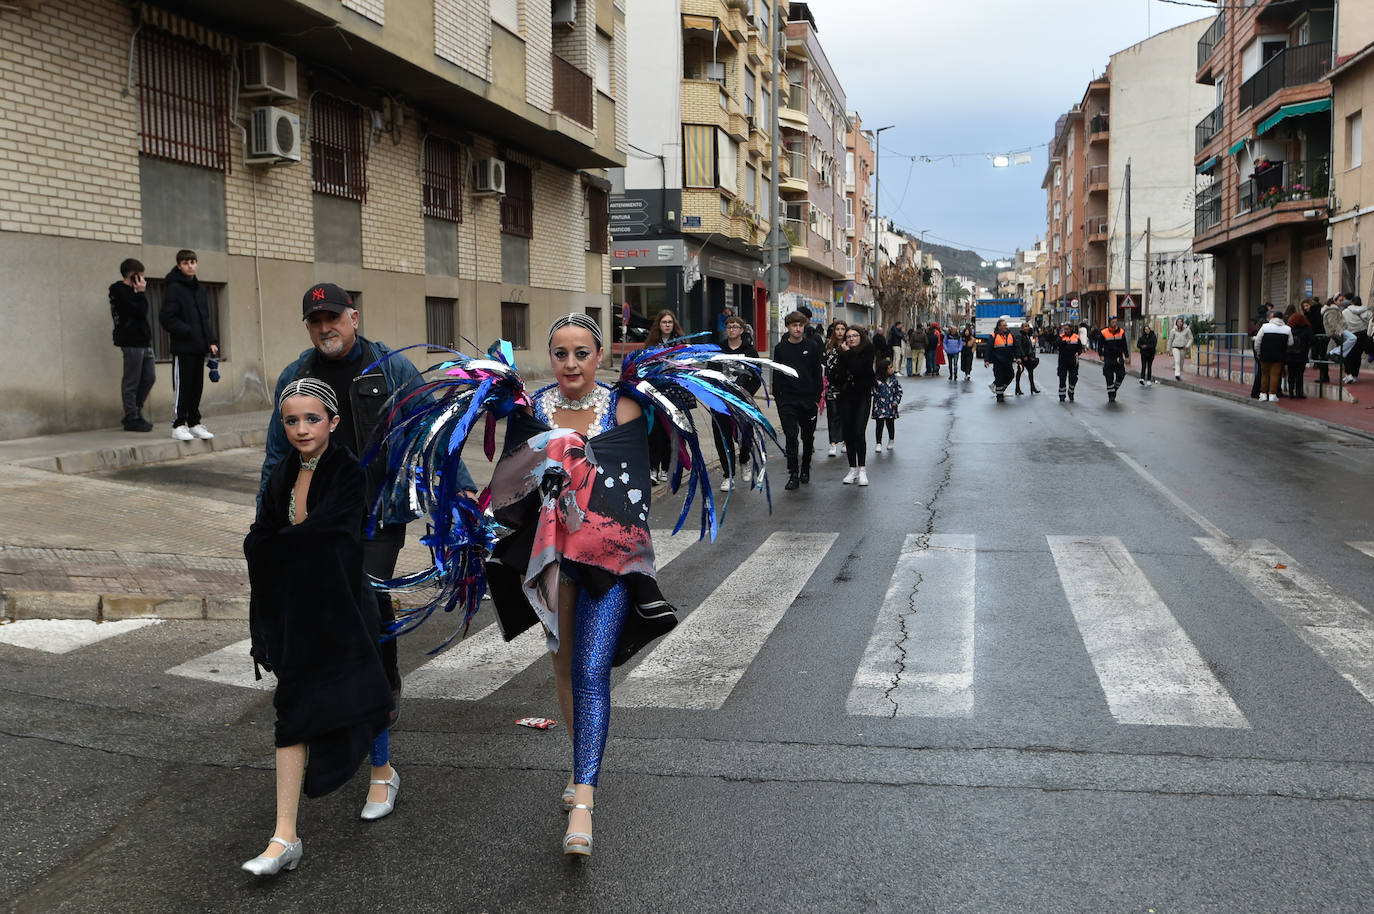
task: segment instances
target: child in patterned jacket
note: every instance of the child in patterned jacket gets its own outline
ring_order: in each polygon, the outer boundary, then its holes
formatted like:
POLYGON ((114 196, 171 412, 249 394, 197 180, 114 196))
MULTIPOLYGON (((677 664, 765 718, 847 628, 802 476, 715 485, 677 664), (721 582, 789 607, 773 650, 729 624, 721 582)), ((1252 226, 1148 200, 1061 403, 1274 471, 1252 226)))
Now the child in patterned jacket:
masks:
POLYGON ((886 427, 889 440, 889 451, 895 446, 895 421, 899 415, 899 407, 903 394, 903 390, 889 359, 881 358, 876 362, 875 373, 878 379, 873 392, 873 409, 872 414, 875 424, 876 443, 875 453, 883 453, 883 432, 886 427))

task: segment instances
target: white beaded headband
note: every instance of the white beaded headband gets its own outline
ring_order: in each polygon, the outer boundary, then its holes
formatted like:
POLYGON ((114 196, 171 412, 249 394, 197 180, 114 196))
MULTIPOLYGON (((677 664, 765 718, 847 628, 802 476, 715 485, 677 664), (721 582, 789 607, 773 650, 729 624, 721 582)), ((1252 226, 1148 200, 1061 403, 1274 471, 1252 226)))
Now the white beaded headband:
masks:
POLYGON ((328 384, 316 378, 310 377, 303 377, 292 381, 286 385, 278 402, 279 410, 288 397, 300 395, 316 398, 322 402, 331 416, 339 415, 338 401, 335 392, 328 384))

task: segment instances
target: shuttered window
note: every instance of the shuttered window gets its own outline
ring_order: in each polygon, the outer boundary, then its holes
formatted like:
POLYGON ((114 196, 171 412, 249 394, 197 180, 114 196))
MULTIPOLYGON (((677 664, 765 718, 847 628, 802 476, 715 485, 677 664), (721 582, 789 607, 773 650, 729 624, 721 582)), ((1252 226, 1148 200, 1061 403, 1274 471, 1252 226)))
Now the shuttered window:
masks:
POLYGON ((355 104, 329 96, 319 95, 312 100, 309 112, 309 125, 312 155, 312 179, 314 192, 365 202, 367 189, 363 151, 363 121, 361 109, 355 104))
POLYGON ((596 36, 595 85, 596 89, 607 95, 611 95, 612 45, 612 39, 604 33, 597 31, 596 36))
POLYGON ((533 238, 532 215, 533 204, 532 193, 532 173, 528 167, 507 160, 506 167, 506 192, 501 201, 502 233, 527 238, 533 238))
POLYGON ((716 128, 716 136, 718 163, 718 185, 732 193, 738 193, 738 144, 724 131, 716 128))
POLYGON ((586 204, 588 216, 588 252, 603 254, 609 253, 609 195, 606 191, 593 187, 588 187, 586 193, 586 204))
POLYGON ((462 173, 460 167, 461 157, 459 147, 453 142, 436 137, 428 137, 423 148, 423 202, 425 215, 456 222, 462 222, 462 173))
POLYGON ((228 170, 228 106, 230 69, 228 57, 219 51, 150 27, 138 31, 137 48, 140 152, 148 156, 218 170, 228 170))

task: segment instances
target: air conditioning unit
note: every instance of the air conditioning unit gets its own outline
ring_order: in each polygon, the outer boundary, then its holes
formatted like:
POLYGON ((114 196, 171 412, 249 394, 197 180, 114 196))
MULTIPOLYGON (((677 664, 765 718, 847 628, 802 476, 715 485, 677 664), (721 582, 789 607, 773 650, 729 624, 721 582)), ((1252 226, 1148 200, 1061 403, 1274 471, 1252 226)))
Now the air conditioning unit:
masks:
POLYGON ((565 26, 570 28, 575 26, 577 15, 577 0, 552 0, 552 24, 565 26))
POLYGON ((243 88, 241 94, 248 97, 265 95, 288 99, 297 99, 297 59, 292 55, 265 43, 246 45, 243 51, 243 88))
POLYGON ((473 178, 472 183, 473 193, 477 195, 504 195, 506 190, 505 161, 491 157, 475 159, 473 166, 473 178))
POLYGON ((253 107, 250 112, 249 151, 246 162, 250 164, 282 164, 301 161, 301 133, 299 116, 279 108, 268 106, 253 107))

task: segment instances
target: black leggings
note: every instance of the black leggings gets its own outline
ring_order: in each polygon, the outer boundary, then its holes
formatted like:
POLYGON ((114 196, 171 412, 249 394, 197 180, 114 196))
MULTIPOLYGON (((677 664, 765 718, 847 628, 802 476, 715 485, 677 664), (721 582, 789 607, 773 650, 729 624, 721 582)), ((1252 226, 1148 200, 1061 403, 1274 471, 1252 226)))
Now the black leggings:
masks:
POLYGON ((874 418, 876 443, 881 445, 883 441, 883 430, 886 428, 889 440, 895 440, 895 418, 874 418))
POLYGON ((1153 362, 1156 356, 1155 350, 1140 350, 1141 372, 1141 380, 1148 382, 1154 380, 1153 367, 1153 362))
POLYGON ((871 391, 860 395, 844 396, 840 398, 844 437, 849 465, 853 467, 866 467, 866 428, 871 410, 871 391))

